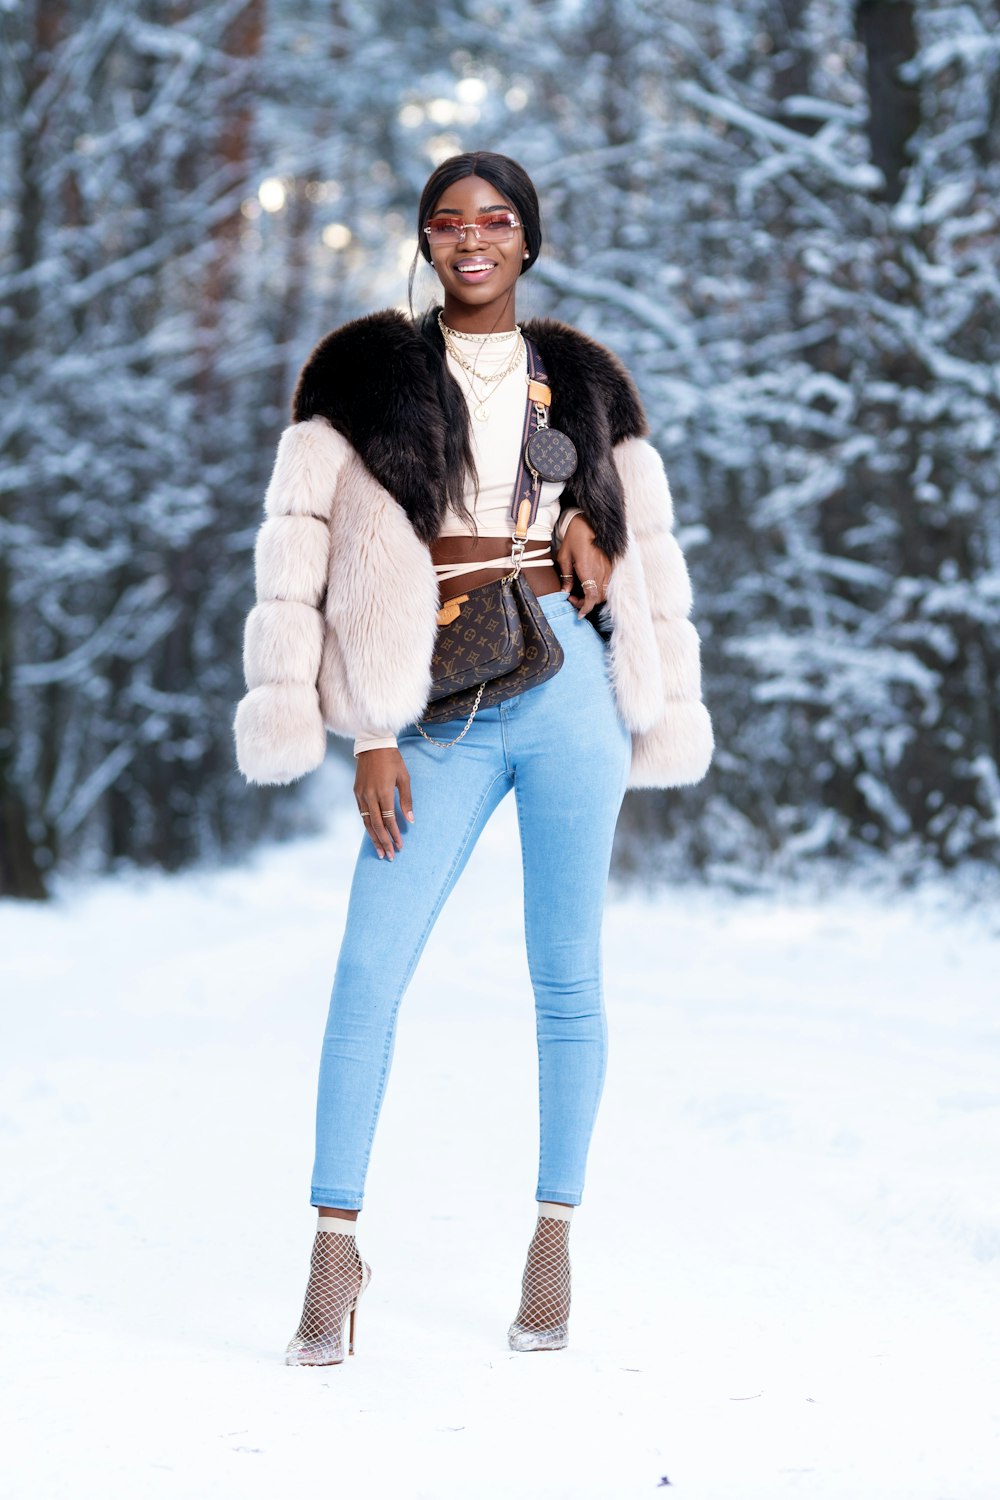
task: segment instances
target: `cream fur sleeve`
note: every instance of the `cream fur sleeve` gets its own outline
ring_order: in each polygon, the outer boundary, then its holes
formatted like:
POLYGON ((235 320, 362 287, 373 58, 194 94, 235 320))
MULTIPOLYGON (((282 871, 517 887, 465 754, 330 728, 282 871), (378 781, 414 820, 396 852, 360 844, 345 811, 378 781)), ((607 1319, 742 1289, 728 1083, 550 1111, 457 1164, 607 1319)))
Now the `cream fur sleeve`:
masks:
POLYGON ((616 601, 609 587, 609 604, 618 603, 623 623, 643 594, 649 605, 642 625, 629 632, 629 662, 611 663, 621 679, 617 695, 633 730, 633 754, 630 787, 658 787, 693 784, 704 778, 715 749, 711 721, 701 697, 700 641, 691 616, 692 592, 686 563, 673 531, 673 504, 663 463, 656 449, 646 440, 633 437, 616 446, 614 458, 623 482, 630 539, 626 554, 611 576, 620 596, 616 601))
POLYGON ((317 768, 325 758, 326 734, 317 687, 324 633, 322 606, 329 566, 331 508, 340 471, 350 450, 345 440, 321 417, 286 428, 281 438, 265 500, 265 518, 257 537, 255 552, 256 602, 247 619, 244 640, 244 670, 248 691, 237 708, 234 725, 238 766, 248 781, 259 784, 286 784, 317 768))

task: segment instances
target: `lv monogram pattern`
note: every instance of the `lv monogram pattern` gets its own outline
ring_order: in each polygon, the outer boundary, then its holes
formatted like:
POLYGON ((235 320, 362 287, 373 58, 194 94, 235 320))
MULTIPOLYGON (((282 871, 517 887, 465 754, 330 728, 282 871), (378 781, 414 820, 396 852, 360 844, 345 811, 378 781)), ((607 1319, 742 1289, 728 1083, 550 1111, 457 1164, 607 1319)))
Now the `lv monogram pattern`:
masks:
POLYGON ((438 630, 432 661, 431 703, 469 687, 478 687, 483 681, 512 671, 523 653, 524 642, 520 615, 511 590, 500 581, 471 590, 455 619, 438 630))
POLYGON ((471 589, 456 618, 438 630, 432 661, 432 689, 422 722, 438 722, 466 716, 471 712, 481 685, 486 684, 478 706, 488 707, 515 696, 554 675, 564 661, 561 647, 531 591, 518 576, 471 589))
POLYGON ((577 451, 572 441, 565 433, 553 428, 542 428, 531 435, 527 444, 526 455, 529 465, 544 480, 550 482, 566 481, 576 470, 578 461, 577 451))

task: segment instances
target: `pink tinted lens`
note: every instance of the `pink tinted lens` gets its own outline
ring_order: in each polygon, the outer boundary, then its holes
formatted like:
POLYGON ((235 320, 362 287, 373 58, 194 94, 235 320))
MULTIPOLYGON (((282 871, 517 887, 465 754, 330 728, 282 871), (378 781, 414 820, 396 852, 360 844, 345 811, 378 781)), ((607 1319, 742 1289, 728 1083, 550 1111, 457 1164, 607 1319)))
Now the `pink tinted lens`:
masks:
POLYGON ((516 226, 516 221, 513 215, 509 213, 495 213, 477 216, 475 221, 477 228, 484 237, 495 240, 509 237, 516 226))
POLYGON ((430 238, 459 238, 463 226, 456 219, 436 218, 428 221, 426 229, 430 238))

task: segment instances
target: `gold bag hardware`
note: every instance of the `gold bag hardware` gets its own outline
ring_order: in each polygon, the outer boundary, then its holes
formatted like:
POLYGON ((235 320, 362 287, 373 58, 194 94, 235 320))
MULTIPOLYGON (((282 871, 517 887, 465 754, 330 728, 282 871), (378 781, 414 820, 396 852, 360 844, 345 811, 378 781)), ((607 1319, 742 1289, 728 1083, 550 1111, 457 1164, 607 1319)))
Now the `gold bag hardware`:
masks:
POLYGON ((466 594, 457 596, 445 602, 437 612, 436 621, 439 627, 448 625, 461 614, 461 606, 470 597, 466 594))

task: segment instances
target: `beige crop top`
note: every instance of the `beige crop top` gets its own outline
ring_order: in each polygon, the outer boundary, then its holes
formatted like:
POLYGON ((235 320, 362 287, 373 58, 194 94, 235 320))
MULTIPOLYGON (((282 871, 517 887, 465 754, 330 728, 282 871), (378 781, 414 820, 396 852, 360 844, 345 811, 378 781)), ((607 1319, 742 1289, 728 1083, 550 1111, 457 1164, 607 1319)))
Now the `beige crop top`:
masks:
MULTIPOLYGON (((526 403, 527 358, 522 345, 520 365, 497 384, 475 381, 476 397, 470 395, 470 377, 448 352, 448 367, 464 393, 470 409, 470 433, 478 480, 478 491, 470 484, 465 493, 465 502, 474 515, 478 536, 511 539, 515 525, 508 515, 518 466, 526 403), (474 414, 480 393, 485 396, 486 421, 478 420, 474 414)), ((528 531, 523 567, 551 565, 551 543, 559 522, 558 542, 577 509, 569 509, 560 515, 561 483, 543 483, 536 519, 528 531)), ((484 335, 455 334, 464 358, 485 376, 500 371, 511 356, 512 334, 484 335)), ((396 746, 396 735, 372 727, 359 729, 353 752, 396 746)), ((434 565, 440 580, 457 577, 496 565, 492 562, 434 565)), ((464 536, 474 534, 464 519, 449 509, 439 536, 464 536)), ((504 547, 497 545, 497 558, 506 555, 504 547)))

